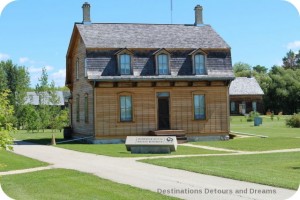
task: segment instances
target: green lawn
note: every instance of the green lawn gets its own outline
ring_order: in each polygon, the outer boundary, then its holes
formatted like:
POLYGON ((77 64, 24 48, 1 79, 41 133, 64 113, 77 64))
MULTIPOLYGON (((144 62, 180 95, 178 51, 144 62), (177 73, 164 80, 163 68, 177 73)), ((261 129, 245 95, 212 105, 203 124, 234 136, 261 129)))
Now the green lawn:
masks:
POLYGON ((260 138, 256 137, 248 138, 239 138, 227 141, 218 141, 200 142, 196 142, 192 144, 224 148, 235 150, 254 151, 262 151, 283 149, 287 149, 300 148, 300 129, 294 128, 290 128, 285 126, 285 119, 288 116, 282 116, 278 121, 275 115, 273 122, 268 116, 263 116, 263 123, 261 126, 255 127, 252 122, 247 122, 246 117, 240 116, 231 117, 231 131, 241 132, 246 133, 269 136, 266 138, 260 138))
POLYGON ((171 168, 181 169, 194 172, 240 180, 257 183, 268 185, 296 190, 298 189, 300 181, 300 152, 295 152, 291 153, 278 153, 268 154, 246 155, 215 156, 211 157, 174 158, 166 159, 156 159, 142 160, 142 162, 163 166, 171 168))
POLYGON ((247 122, 245 117, 235 116, 231 118, 231 131, 232 131, 255 134, 268 136, 271 137, 300 137, 300 129, 298 128, 294 128, 286 127, 285 124, 285 119, 289 116, 281 116, 279 120, 277 120, 277 116, 274 116, 274 120, 272 121, 269 116, 261 116, 263 117, 263 121, 262 125, 258 126, 254 126, 254 122, 247 122))
POLYGON ((63 139, 63 132, 55 131, 54 132, 51 130, 45 130, 45 132, 42 132, 42 130, 39 132, 33 132, 35 133, 24 131, 26 130, 20 130, 15 133, 11 134, 13 135, 11 136, 17 140, 21 140, 25 141, 30 142, 41 144, 50 144, 51 142, 52 135, 53 133, 57 142, 64 140, 63 139))
MULTIPOLYGON (((57 147, 83 152, 116 157, 139 157, 150 156, 173 155, 179 155, 202 154, 210 154, 227 153, 227 152, 207 150, 198 148, 179 146, 178 147, 177 151, 170 154, 132 154, 126 150, 125 144, 80 144, 76 142, 67 144, 67 143, 58 144, 57 147)), ((63 139, 63 132, 54 132, 54 133, 50 130, 45 130, 45 132, 33 133, 28 132, 24 131, 19 131, 13 134, 14 139, 43 144, 50 144, 53 133, 54 134, 57 142, 62 141, 63 139)))
POLYGON ((89 144, 59 144, 58 147, 64 148, 77 151, 90 153, 109 156, 116 157, 143 157, 167 155, 180 155, 201 154, 210 154, 227 153, 227 152, 208 150, 197 148, 181 146, 178 146, 177 151, 170 154, 132 154, 126 150, 125 144, 97 144, 99 145, 93 144, 95 145, 89 144))
POLYGON ((2 150, 0 150, 0 172, 14 170, 24 169, 37 167, 46 166, 49 164, 42 162, 29 158, 19 155, 13 153, 8 151, 2 150))
POLYGON ((291 138, 281 137, 283 138, 278 137, 262 138, 253 137, 249 138, 243 138, 235 139, 227 141, 219 141, 199 142, 195 142, 191 144, 209 146, 215 147, 224 148, 235 150, 250 151, 263 151, 272 150, 287 149, 300 148, 300 138, 291 138))
POLYGON ((60 199, 68 200, 68 199, 72 200, 76 199, 87 200, 94 199, 101 200, 105 200, 109 199, 113 200, 126 199, 130 200, 135 199, 147 199, 151 200, 162 199, 176 199, 153 192, 137 188, 127 185, 115 183, 111 181, 102 179, 90 174, 82 173, 77 171, 61 169, 53 169, 51 170, 46 170, 16 175, 9 175, 1 177, 1 184, 4 191, 7 195, 14 199, 21 200, 41 199, 46 200, 62 200, 60 199))

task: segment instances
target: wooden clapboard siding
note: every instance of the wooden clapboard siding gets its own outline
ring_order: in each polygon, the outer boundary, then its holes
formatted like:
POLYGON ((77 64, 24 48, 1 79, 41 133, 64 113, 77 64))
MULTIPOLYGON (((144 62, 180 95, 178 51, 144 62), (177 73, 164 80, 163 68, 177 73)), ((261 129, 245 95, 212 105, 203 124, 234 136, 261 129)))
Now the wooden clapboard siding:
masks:
POLYGON ((228 94, 228 86, 211 86, 209 87, 157 87, 141 88, 137 87, 133 88, 96 88, 96 102, 97 108, 95 111, 95 133, 97 138, 106 137, 121 137, 131 135, 148 135, 149 131, 157 130, 157 101, 156 92, 170 92, 170 129, 185 130, 188 135, 206 135, 228 133, 229 129, 228 124, 228 108, 227 104, 228 94), (133 122, 119 122, 119 113, 118 94, 124 92, 132 95, 133 105, 133 122), (205 94, 206 100, 206 120, 194 120, 193 105, 193 92, 201 93, 205 94))

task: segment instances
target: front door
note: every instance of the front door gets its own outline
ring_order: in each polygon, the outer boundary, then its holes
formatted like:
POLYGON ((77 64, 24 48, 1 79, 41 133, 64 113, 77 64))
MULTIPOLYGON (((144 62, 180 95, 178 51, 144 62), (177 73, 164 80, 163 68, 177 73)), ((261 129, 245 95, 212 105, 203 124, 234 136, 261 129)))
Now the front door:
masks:
POLYGON ((166 130, 170 129, 169 112, 169 97, 159 97, 158 100, 158 129, 161 130, 166 130))

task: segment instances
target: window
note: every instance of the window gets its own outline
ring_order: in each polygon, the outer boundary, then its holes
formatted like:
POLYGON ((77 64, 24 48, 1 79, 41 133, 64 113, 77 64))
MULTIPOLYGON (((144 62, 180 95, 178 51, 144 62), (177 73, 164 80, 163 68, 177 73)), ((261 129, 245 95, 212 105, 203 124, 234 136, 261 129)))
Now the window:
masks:
POLYGON ((120 121, 123 122, 128 122, 132 121, 132 97, 130 96, 120 96, 120 121))
POLYGON ((88 122, 89 120, 89 115, 88 111, 89 113, 88 106, 88 94, 86 94, 84 99, 84 103, 85 117, 85 122, 88 122))
POLYGON ((231 112, 235 112, 236 108, 235 107, 235 102, 231 102, 231 106, 230 109, 231 107, 231 112))
POLYGON ((131 73, 131 59, 130 55, 126 54, 123 54, 119 56, 120 73, 122 75, 130 75, 131 73))
POLYGON ((205 75, 207 73, 206 70, 205 66, 206 64, 206 59, 207 53, 201 49, 196 49, 190 53, 191 58, 193 66, 193 74, 196 75, 205 75))
POLYGON ((252 109, 255 113, 257 110, 257 105, 256 101, 253 101, 252 104, 252 109))
POLYGON ((194 62, 195 74, 197 75, 201 75, 205 74, 205 59, 204 55, 200 54, 196 54, 194 57, 194 62))
POLYGON ((80 120, 80 96, 78 95, 76 99, 76 121, 79 122, 80 120))
POLYGON ((85 77, 87 77, 87 58, 85 58, 85 69, 84 67, 85 71, 85 77))
POLYGON ((205 95, 194 95, 194 119, 197 120, 204 120, 206 119, 205 102, 205 95))
POLYGON ((76 79, 79 79, 79 58, 77 58, 76 63, 76 79))
POLYGON ((158 65, 158 74, 161 75, 165 75, 169 74, 169 68, 168 59, 168 55, 164 54, 160 54, 160 56, 159 54, 157 59, 158 65))

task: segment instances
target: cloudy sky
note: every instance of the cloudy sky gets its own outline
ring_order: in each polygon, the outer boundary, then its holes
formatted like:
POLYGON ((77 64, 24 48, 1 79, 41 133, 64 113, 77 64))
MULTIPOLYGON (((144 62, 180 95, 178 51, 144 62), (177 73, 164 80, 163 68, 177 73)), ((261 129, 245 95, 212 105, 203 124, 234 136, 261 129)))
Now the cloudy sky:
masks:
MULTIPOLYGON (((200 3, 204 8, 204 23, 209 24, 221 35, 232 48, 232 56, 233 64, 240 61, 255 65, 263 65, 269 68, 279 64, 289 49, 297 52, 300 48, 300 15, 296 8, 291 4, 283 0, 173 0, 173 24, 194 24, 194 7, 200 3)), ((31 86, 35 86, 40 75, 42 67, 46 67, 50 80, 54 80, 56 85, 63 86, 65 79, 65 58, 74 22, 82 22, 82 11, 81 7, 84 1, 74 0, 18 0, 6 5, 0 16, 0 60, 12 59, 15 64, 26 66, 31 74, 31 86)), ((171 23, 171 0, 90 0, 92 22, 105 23, 148 23, 167 24, 171 23)))

